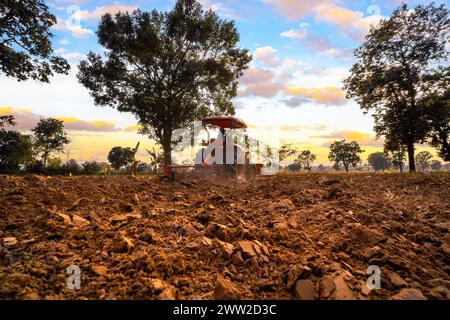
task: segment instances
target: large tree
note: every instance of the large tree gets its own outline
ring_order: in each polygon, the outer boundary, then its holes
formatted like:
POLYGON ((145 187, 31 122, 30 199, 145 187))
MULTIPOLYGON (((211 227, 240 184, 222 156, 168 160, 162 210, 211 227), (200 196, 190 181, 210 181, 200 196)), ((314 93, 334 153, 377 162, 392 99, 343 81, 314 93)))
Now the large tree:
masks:
POLYGON ((448 60, 450 56, 445 46, 448 42, 450 21, 448 9, 443 5, 438 7, 433 4, 417 6, 413 9, 408 9, 406 4, 395 10, 390 18, 382 20, 377 26, 372 28, 361 47, 354 51, 358 61, 351 69, 351 74, 344 82, 348 98, 355 98, 365 112, 372 111, 375 122, 375 130, 378 136, 385 136, 386 141, 394 140, 407 148, 410 171, 415 171, 414 153, 415 143, 423 142, 426 138, 429 129, 426 118, 426 111, 420 105, 419 101, 425 96, 443 91, 449 84, 448 60))
POLYGON ((446 161, 450 161, 450 88, 442 95, 437 95, 439 94, 429 96, 422 100, 422 106, 426 112, 427 118, 429 122, 430 130, 428 135, 431 145, 436 148, 439 156, 446 161))
POLYGON ((171 11, 165 13, 154 10, 150 13, 137 10, 132 13, 119 13, 114 16, 107 14, 102 17, 97 32, 99 42, 106 50, 104 58, 92 52, 88 54, 88 58, 80 63, 78 77, 81 83, 88 88, 97 105, 113 107, 120 111, 133 113, 142 127, 141 133, 148 134, 162 145, 166 164, 171 163, 172 139, 173 130, 190 126, 193 121, 211 114, 234 114, 234 108, 230 100, 237 95, 238 79, 251 60, 247 50, 238 48, 239 35, 233 22, 221 20, 213 11, 203 11, 201 6, 196 0, 178 0, 171 11))
POLYGON ((50 118, 45 119, 41 119, 38 123, 36 127, 32 130, 34 134, 35 146, 37 150, 41 157, 43 163, 44 169, 46 166, 49 158, 52 153, 59 153, 63 151, 66 144, 70 144, 70 140, 64 128, 63 122, 61 120, 50 118))
POLYGON ((341 165, 345 167, 346 172, 349 172, 349 167, 351 166, 356 167, 362 161, 359 155, 360 153, 364 152, 356 141, 348 142, 347 143, 345 139, 340 141, 336 141, 330 145, 330 152, 328 157, 331 162, 335 162, 333 167, 337 170, 341 165))
POLYGON ((20 81, 22 80, 33 79, 45 82, 49 82, 49 77, 56 73, 60 73, 67 74, 70 67, 66 60, 61 57, 54 56, 51 41, 52 35, 49 30, 57 21, 56 17, 48 11, 47 5, 41 0, 2 0, 0 6, 0 74, 3 73, 7 76, 16 78, 20 81))

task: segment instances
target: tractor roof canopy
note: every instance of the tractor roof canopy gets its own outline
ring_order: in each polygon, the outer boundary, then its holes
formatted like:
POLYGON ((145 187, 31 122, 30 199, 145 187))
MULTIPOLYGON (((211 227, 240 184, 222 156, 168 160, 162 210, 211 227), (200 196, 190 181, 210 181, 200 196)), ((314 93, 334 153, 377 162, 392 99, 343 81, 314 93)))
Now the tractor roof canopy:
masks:
POLYGON ((208 117, 203 120, 203 126, 208 125, 214 126, 222 128, 227 128, 236 129, 247 128, 247 126, 244 121, 236 117, 230 116, 215 116, 211 117, 208 117))

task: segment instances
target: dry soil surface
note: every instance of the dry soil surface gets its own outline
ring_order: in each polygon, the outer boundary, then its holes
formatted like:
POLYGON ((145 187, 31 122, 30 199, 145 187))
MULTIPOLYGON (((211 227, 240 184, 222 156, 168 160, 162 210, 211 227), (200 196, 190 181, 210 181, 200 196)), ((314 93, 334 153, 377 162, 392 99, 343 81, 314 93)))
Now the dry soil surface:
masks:
MULTIPOLYGON (((450 175, 368 174, 335 175, 329 174, 302 174, 289 176, 261 177, 251 183, 191 181, 170 183, 147 177, 24 177, 0 176, 0 298, 5 299, 423 299, 450 299, 450 234, 450 175), (367 285, 369 265, 380 267, 381 289, 371 291, 367 285), (70 266, 77 266, 81 273, 80 289, 72 289, 66 284, 76 284, 70 266)), ((369 283, 376 284, 372 277, 369 283)))

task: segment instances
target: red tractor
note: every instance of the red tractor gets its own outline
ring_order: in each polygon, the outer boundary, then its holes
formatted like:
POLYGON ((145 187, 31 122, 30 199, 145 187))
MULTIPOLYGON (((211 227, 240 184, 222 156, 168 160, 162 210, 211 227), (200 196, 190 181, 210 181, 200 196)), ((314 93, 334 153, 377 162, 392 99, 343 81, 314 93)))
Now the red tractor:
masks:
POLYGON ((250 160, 250 152, 242 148, 234 142, 233 131, 247 128, 246 123, 237 117, 223 116, 206 117, 202 122, 202 126, 207 133, 207 141, 203 141, 203 148, 197 154, 195 165, 182 166, 178 165, 168 165, 163 167, 163 174, 162 178, 171 181, 188 176, 207 179, 226 179, 241 178, 247 180, 251 180, 261 173, 262 164, 252 164, 250 160), (211 139, 208 127, 214 127, 219 128, 219 136, 215 139, 211 139))

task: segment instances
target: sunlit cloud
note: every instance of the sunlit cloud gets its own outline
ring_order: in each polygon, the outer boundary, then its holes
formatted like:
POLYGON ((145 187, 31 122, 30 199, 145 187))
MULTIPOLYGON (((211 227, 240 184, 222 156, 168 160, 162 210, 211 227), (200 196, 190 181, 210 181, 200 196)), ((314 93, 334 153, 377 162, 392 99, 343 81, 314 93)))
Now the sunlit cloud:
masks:
POLYGON ((371 25, 376 25, 383 17, 378 14, 373 14, 367 17, 362 11, 355 11, 341 7, 335 6, 320 6, 315 9, 316 13, 316 18, 318 21, 322 21, 330 23, 338 27, 340 31, 358 41, 362 40, 369 31, 371 25))
POLYGON ((311 100, 315 102, 320 103, 326 105, 344 105, 347 101, 345 92, 340 88, 335 86, 331 86, 319 88, 310 88, 296 87, 292 86, 282 91, 286 94, 296 96, 311 100))
POLYGON ((246 96, 257 96, 267 98, 272 98, 278 94, 284 87, 285 89, 285 84, 278 82, 262 82, 260 83, 252 83, 247 85, 239 90, 239 96, 243 97, 246 96))
POLYGON ((383 139, 376 139, 376 137, 369 133, 360 132, 356 131, 336 131, 331 133, 312 136, 312 138, 327 139, 334 139, 328 141, 323 144, 324 147, 329 147, 335 140, 339 140, 344 139, 349 142, 354 141, 358 142, 362 146, 383 147, 384 141, 383 139))
MULTIPOLYGON (((53 117, 64 122, 65 129, 70 130, 78 131, 101 132, 108 132, 117 131, 121 129, 116 128, 116 122, 110 121, 97 120, 89 121, 83 120, 73 117, 53 117)), ((24 131, 28 131, 35 127, 40 120, 48 117, 33 113, 30 109, 17 109, 10 107, 0 107, 0 115, 4 115, 9 114, 13 115, 17 124, 14 127, 14 129, 24 131)))

